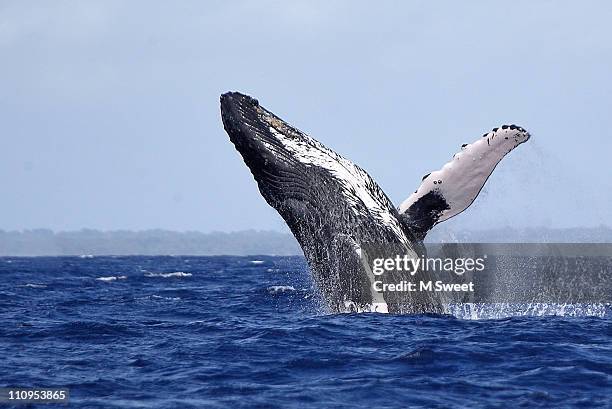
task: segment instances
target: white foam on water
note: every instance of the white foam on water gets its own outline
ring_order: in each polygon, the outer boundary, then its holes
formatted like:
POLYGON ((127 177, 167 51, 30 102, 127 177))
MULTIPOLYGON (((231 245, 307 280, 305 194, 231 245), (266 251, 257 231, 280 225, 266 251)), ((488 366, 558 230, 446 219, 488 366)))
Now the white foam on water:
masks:
POLYGON ((345 311, 344 309, 343 313, 376 313, 389 314, 387 302, 375 302, 363 306, 359 305, 352 301, 344 301, 345 311))
POLYGON ((295 291, 295 289, 293 286, 275 285, 276 286, 271 286, 267 288, 267 291, 271 294, 275 294, 289 292, 295 291))
MULTIPOLYGON (((149 295, 145 296, 136 298, 136 300, 143 301, 149 301, 153 300, 160 301, 177 301, 182 299, 179 297, 168 297, 157 295, 149 295)), ((164 325, 162 324, 157 324, 160 325, 164 325)))
POLYGON ((157 272, 158 273, 152 272, 146 272, 145 275, 147 277, 160 277, 164 278, 179 277, 191 277, 193 273, 178 271, 176 272, 171 272, 167 273, 157 272))
POLYGON ((80 255, 79 258, 83 259, 87 259, 94 258, 94 256, 90 254, 86 254, 88 255, 80 255))
POLYGON ((113 281, 127 279, 127 276, 123 275, 121 276, 115 276, 99 277, 95 280, 107 282, 111 282, 113 281))
POLYGON ((44 284, 32 283, 27 283, 24 285, 19 286, 21 287, 38 288, 45 288, 48 286, 44 284))
POLYGON ((266 261, 260 260, 251 260, 250 262, 253 264, 262 264, 266 261))
POLYGON ((587 304, 545 303, 515 304, 502 303, 494 304, 482 304, 466 303, 464 304, 452 304, 446 306, 446 313, 460 319, 469 320, 477 320, 498 319, 514 317, 524 317, 528 316, 537 317, 548 316, 571 317, 604 317, 612 305, 603 303, 587 304))
POLYGON ((179 297, 165 297, 157 295, 152 295, 148 298, 152 299, 165 300, 175 301, 180 300, 182 299, 179 297))

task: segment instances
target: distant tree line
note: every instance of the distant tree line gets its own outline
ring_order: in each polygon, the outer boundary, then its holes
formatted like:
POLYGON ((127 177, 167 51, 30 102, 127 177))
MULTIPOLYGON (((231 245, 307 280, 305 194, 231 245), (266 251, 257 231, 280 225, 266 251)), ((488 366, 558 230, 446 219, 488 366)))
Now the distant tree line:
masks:
POLYGON ((191 232, 178 232, 163 230, 125 231, 102 231, 87 229, 65 232, 55 232, 45 229, 18 231, 0 231, 0 256, 74 255, 90 254, 95 255, 255 255, 259 254, 278 255, 293 255, 302 254, 301 249, 291 234, 278 232, 250 230, 230 233, 216 232, 211 233, 191 232))
MULTIPOLYGON (((196 232, 179 232, 164 230, 124 231, 102 231, 87 229, 65 232, 55 232, 45 229, 18 231, 0 231, 0 256, 82 255, 204 255, 301 255, 302 251, 293 236, 288 233, 250 230, 229 233, 219 232, 206 233, 196 232)), ((516 229, 506 228, 453 232, 442 229, 434 229, 426 240, 430 242, 465 242, 498 243, 502 242, 581 243, 612 243, 612 229, 604 226, 589 228, 569 228, 565 229, 539 228, 516 229)))
POLYGON ((515 228, 509 227, 479 230, 460 230, 458 231, 447 229, 446 230, 443 225, 432 230, 428 235, 426 241, 433 242, 452 242, 475 243, 612 243, 612 228, 602 225, 594 227, 551 228, 545 227, 515 228))

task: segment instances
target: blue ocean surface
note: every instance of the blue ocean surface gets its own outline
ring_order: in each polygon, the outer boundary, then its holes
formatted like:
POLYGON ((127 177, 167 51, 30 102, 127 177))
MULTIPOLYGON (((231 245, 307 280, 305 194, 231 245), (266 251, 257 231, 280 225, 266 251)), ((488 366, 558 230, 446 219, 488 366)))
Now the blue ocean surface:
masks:
POLYGON ((488 407, 612 407, 612 314, 595 317, 536 316, 473 320, 431 315, 325 314, 302 257, 81 257, 0 258, 0 352, 0 387, 68 387, 71 407, 106 408, 150 407, 154 408, 347 407, 488 407))

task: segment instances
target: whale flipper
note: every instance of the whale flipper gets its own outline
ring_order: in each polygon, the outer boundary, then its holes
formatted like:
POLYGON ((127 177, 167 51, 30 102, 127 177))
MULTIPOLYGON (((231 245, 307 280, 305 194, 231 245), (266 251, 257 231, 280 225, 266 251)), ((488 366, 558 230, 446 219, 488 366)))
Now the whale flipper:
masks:
MULTIPOLYGON (((417 257, 421 244, 401 220, 395 207, 383 191, 364 170, 282 120, 259 105, 257 100, 239 93, 227 93, 221 96, 221 111, 224 128, 251 171, 265 200, 281 215, 302 247, 316 282, 332 311, 344 311, 348 305, 357 310, 372 310, 375 304, 378 311, 398 311, 404 307, 388 303, 395 295, 384 298, 372 288, 372 276, 362 261, 361 248, 370 243, 384 244, 395 251, 417 257)), ((438 310, 427 298, 413 312, 438 310)))
POLYGON ((430 229, 437 224, 450 218, 462 212, 472 204, 498 163, 511 151, 520 144, 525 142, 530 138, 530 134, 523 128, 515 125, 504 125, 485 134, 472 144, 463 144, 460 151, 454 155, 451 161, 447 163, 439 170, 425 175, 419 188, 400 205, 399 212, 405 219, 413 233, 422 240, 430 229))

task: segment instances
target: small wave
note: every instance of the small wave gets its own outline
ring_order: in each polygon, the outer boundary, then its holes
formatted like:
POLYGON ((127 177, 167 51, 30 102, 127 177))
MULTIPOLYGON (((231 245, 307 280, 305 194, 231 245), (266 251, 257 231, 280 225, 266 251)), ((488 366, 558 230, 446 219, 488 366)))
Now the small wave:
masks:
POLYGON ((191 277, 193 273, 178 271, 177 272, 161 273, 146 272, 145 275, 147 277, 160 277, 164 278, 177 277, 191 277))
POLYGON ((38 288, 47 288, 47 285, 43 284, 33 283, 26 283, 26 284, 21 286, 21 287, 38 288))
POLYGON ((153 295, 152 294, 151 299, 156 299, 169 300, 174 301, 181 300, 181 298, 179 297, 166 297, 157 295, 153 295))
POLYGON ((52 329, 54 336, 60 336, 89 341, 96 339, 101 336, 114 338, 116 337, 137 336, 138 332, 133 329, 130 325, 119 323, 111 323, 91 321, 72 321, 60 325, 52 329))
POLYGON ((414 350, 410 352, 394 357, 393 360, 404 362, 413 363, 429 363, 433 361, 435 357, 435 352, 431 349, 425 347, 421 347, 414 350))
POLYGON ((251 260, 250 262, 253 264, 262 264, 266 261, 262 260, 251 260))
POLYGON ((178 301, 182 299, 179 297, 166 297, 158 295, 149 295, 142 297, 136 299, 139 300, 143 301, 152 300, 161 300, 174 301, 178 301))
POLYGON ((275 294, 289 292, 295 291, 295 288, 292 286, 277 285, 275 286, 271 286, 267 288, 267 291, 271 294, 275 294))
POLYGON ((94 258, 94 256, 90 254, 85 254, 87 255, 80 255, 79 258, 83 259, 87 259, 94 258))
POLYGON ((127 279, 127 276, 123 275, 121 276, 117 276, 99 277, 95 280, 108 282, 119 280, 127 279))

